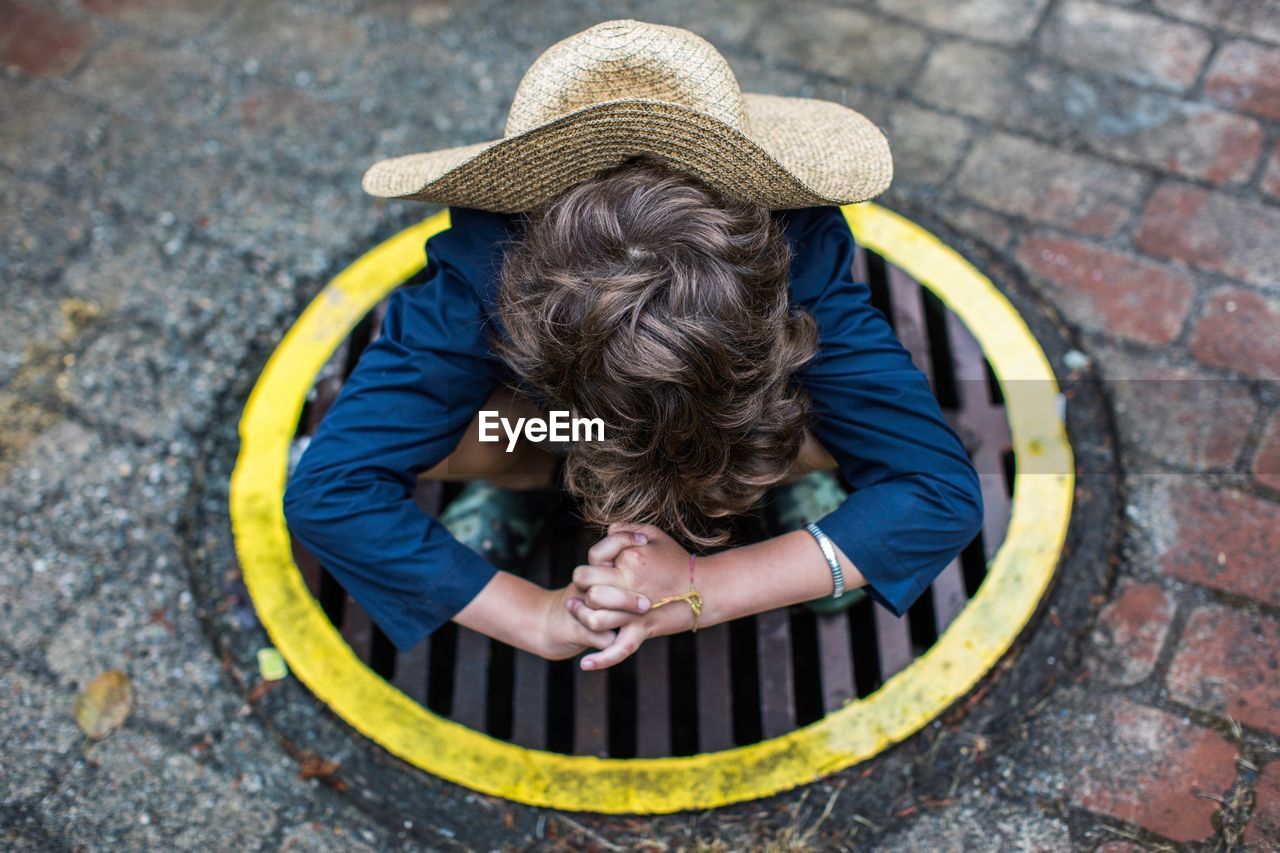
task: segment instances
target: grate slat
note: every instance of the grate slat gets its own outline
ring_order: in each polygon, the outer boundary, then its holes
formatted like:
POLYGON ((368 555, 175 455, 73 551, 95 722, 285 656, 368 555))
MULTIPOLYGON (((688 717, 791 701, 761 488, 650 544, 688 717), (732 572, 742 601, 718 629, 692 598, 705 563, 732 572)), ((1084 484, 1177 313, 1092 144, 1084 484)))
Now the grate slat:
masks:
POLYGON ((306 430, 307 435, 313 434, 321 421, 337 397, 343 384, 342 377, 335 375, 330 375, 318 381, 315 386, 314 395, 307 405, 306 430))
MULTIPOLYGON (((486 731, 488 724, 489 665, 493 642, 487 636, 458 625, 453 674, 451 716, 456 721, 479 731, 486 731)), ((385 310, 385 300, 380 306, 384 310, 376 314, 377 321, 374 328, 379 329, 385 310)))
POLYGON ((341 630, 342 637, 361 660, 369 661, 372 653, 373 635, 373 624, 367 613, 354 599, 347 595, 344 600, 341 630))
MULTIPOLYGON (((523 650, 516 650, 514 664, 512 741, 530 748, 545 748, 547 735, 548 661, 523 650)), ((550 541, 544 538, 535 551, 527 579, 543 587, 550 586, 551 570, 550 541)))
POLYGON ((389 300, 384 298, 377 305, 373 310, 371 317, 371 331, 369 339, 369 344, 381 337, 383 321, 389 308, 389 300))
POLYGON ((420 704, 426 705, 428 693, 430 670, 430 637, 422 640, 407 652, 397 653, 395 660, 395 669, 392 683, 400 690, 420 704))
POLYGON ((946 629, 967 603, 967 597, 964 583, 962 567, 958 558, 949 563, 932 585, 934 619, 939 635, 946 629))
POLYGON ((856 244, 853 262, 853 277, 856 282, 870 283, 870 277, 868 255, 867 250, 860 245, 862 244, 856 244))
POLYGON ((320 563, 308 549, 291 534, 290 536, 293 558, 301 573, 305 582, 313 597, 319 599, 322 579, 324 571, 320 563))
MULTIPOLYGON (((899 340, 910 354, 913 364, 924 374, 932 388, 936 388, 933 369, 931 349, 921 290, 917 282, 896 267, 873 259, 864 251, 855 255, 854 275, 862 277, 875 289, 878 281, 887 296, 888 309, 887 316, 899 340)), ((873 609, 880 679, 884 681, 904 668, 914 657, 910 616, 895 617, 877 603, 873 609)))
POLYGON ((919 284, 896 267, 889 266, 887 270, 888 283, 891 296, 894 330, 901 343, 910 352, 914 365, 925 374, 932 388, 934 381, 931 351, 919 284))
POLYGON ((1003 408, 992 404, 987 385, 987 366, 979 343, 954 313, 947 311, 946 318, 961 405, 957 418, 960 433, 971 450, 971 456, 980 476, 985 512, 983 531, 984 552, 987 560, 991 559, 1002 542, 1010 517, 1011 499, 1005 485, 1002 455, 1011 445, 1011 439, 1003 408))
MULTIPOLYGON (((612 671, 589 672, 582 670, 575 661, 573 665, 574 703, 574 734, 573 741, 575 753, 606 757, 608 753, 608 687, 612 671)), ((571 535, 565 536, 557 542, 559 546, 552 554, 559 567, 567 570, 562 582, 569 583, 572 569, 598 537, 585 527, 580 527, 571 535)))
POLYGON ((574 727, 574 753, 607 757, 608 753, 608 688, 609 670, 598 672, 587 672, 576 666, 574 670, 575 692, 574 727))
MULTIPOLYGON (((429 690, 430 668, 430 637, 428 636, 406 652, 398 653, 395 657, 392 683, 403 692, 421 704, 426 705, 429 690)), ((436 481, 420 480, 417 484, 414 496, 415 504, 424 512, 430 515, 436 515, 440 511, 443 497, 443 485, 436 481)))
POLYGON ((733 725, 732 688, 730 683, 729 630, 727 623, 697 631, 696 647, 697 663, 697 687, 699 747, 703 753, 731 748, 734 744, 732 738, 733 725))
POLYGON ((795 728, 795 707, 793 687, 793 673, 789 615, 785 609, 779 609, 760 614, 756 617, 762 730, 765 738, 779 736, 795 728))
POLYGON ((443 506, 443 484, 437 481, 421 479, 417 482, 413 498, 416 505, 425 513, 432 516, 438 515, 443 506))
POLYGON ((896 617, 877 602, 873 602, 873 617, 878 650, 878 659, 881 681, 886 680, 909 664, 914 657, 908 616, 896 617))
POLYGON ((667 638, 659 637, 646 642, 637 653, 636 671, 638 704, 637 715, 636 749, 638 757, 656 757, 670 755, 672 746, 670 709, 669 648, 667 638))
POLYGON ((821 668, 821 683, 824 712, 830 712, 838 709, 856 696, 848 611, 840 613, 820 614, 816 618, 821 668))
MULTIPOLYGON (((932 351, 920 285, 896 266, 887 265, 888 284, 891 296, 895 333, 905 348, 910 352, 914 365, 926 376, 931 388, 936 388, 932 351)), ((957 558, 949 564, 932 584, 933 612, 936 631, 941 634, 967 602, 961 566, 957 558)), ((901 661, 894 660, 895 667, 901 661)))
POLYGON ((459 626, 457 630, 457 647, 455 657, 456 665, 454 670, 452 711, 450 716, 458 722, 479 731, 485 731, 487 723, 487 704, 489 657, 491 641, 488 637, 466 628, 459 626))
POLYGON ((313 435, 320 423, 339 394, 348 370, 351 348, 350 339, 345 339, 334 351, 322 367, 312 388, 308 395, 303 417, 300 423, 299 433, 308 436, 313 435))

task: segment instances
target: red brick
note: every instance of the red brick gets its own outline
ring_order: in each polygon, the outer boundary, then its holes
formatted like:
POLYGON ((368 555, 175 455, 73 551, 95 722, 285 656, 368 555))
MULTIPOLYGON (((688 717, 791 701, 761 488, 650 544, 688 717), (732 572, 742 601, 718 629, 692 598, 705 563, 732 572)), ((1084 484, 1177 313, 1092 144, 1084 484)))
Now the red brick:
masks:
POLYGON ((234 114, 238 116, 240 125, 247 130, 255 133, 270 134, 285 132, 302 124, 308 116, 330 111, 327 103, 300 89, 280 86, 266 86, 253 89, 234 105, 234 114))
MULTIPOLYGON (((213 22, 227 19, 231 5, 227 0, 200 0, 196 2, 176 2, 172 0, 81 0, 81 6, 93 14, 112 17, 127 25, 130 30, 142 31, 165 43, 173 44, 184 38, 195 36, 206 31, 213 22)), ((311 25, 308 20, 300 29, 291 31, 290 36, 301 35, 303 28, 309 32, 302 38, 309 42, 311 25)), ((254 49, 244 51, 241 43, 242 55, 255 55, 254 49)), ((294 41, 298 39, 285 36, 285 40, 294 41)), ((278 33, 275 38, 282 39, 278 33)))
POLYGON ((1176 605, 1173 599, 1160 587, 1155 585, 1126 581, 1115 598, 1103 609, 1093 639, 1093 645, 1097 651, 1097 667, 1106 679, 1124 686, 1131 686, 1145 679, 1152 671, 1165 641, 1176 605))
POLYGON ((88 10, 96 14, 108 15, 140 8, 161 5, 159 0, 81 0, 81 5, 88 10))
MULTIPOLYGON (((756 49, 772 63, 787 63, 841 81, 858 80, 860 84, 894 90, 906 84, 912 77, 912 67, 903 67, 905 63, 918 63, 926 54, 930 46, 926 35, 919 29, 839 3, 820 3, 805 7, 805 27, 763 27, 753 38, 756 49)), ((771 87, 777 85, 776 71, 771 73, 757 66, 746 71, 749 80, 767 81, 771 87)), ((841 86, 831 92, 839 102, 848 103, 849 91, 841 86)), ((887 115, 867 115, 880 127, 887 126, 887 115)), ((868 101, 853 93, 854 100, 864 100, 864 107, 856 107, 861 113, 868 101)), ((827 97, 815 91, 811 97, 827 97)), ((870 111, 877 112, 878 102, 870 111)))
POLYGON ((1206 364, 1231 369, 1249 376, 1275 379, 1280 377, 1280 301, 1267 299, 1255 292, 1236 288, 1226 288, 1214 293, 1205 307, 1190 340, 1193 355, 1206 364))
POLYGON ((0 65, 12 67, 32 76, 55 76, 64 74, 76 66, 81 58, 90 39, 90 31, 86 26, 45 9, 10 0, 0 3, 0 65))
POLYGON ((1266 849, 1267 844, 1275 845, 1280 838, 1280 761, 1274 761, 1262 770, 1257 779, 1254 812, 1245 832, 1245 843, 1260 850, 1266 849))
POLYGON ((1251 42, 1236 41, 1224 45, 1215 56, 1205 83, 1205 92, 1210 98, 1228 107, 1272 119, 1280 119, 1280 48, 1268 47, 1251 42))
POLYGON ((1280 2, 1276 0, 1155 0, 1156 6, 1161 10, 1173 16, 1230 32, 1280 43, 1280 2))
MULTIPOLYGON (((1022 55, 1006 50, 959 41, 943 42, 931 51, 914 90, 921 100, 938 108, 982 119, 987 123, 1013 131, 1055 138, 1066 134, 1061 113, 1043 109, 1043 99, 1036 95, 1039 87, 1033 86, 1022 55)), ((1051 75, 1054 79, 1052 85, 1056 87, 1059 75, 1051 75)))
POLYGON ((1018 137, 1000 134, 981 140, 970 152, 956 179, 957 190, 975 202, 1000 211, 1064 227, 1083 234, 1103 236, 1113 235, 1129 221, 1134 204, 1144 190, 1146 180, 1137 172, 1085 156, 1066 152, 1018 137))
POLYGON ((1194 283, 1183 274, 1159 264, 1071 239, 1051 236, 1037 236, 1025 239, 1018 254, 1018 261, 1034 274, 1049 282, 1056 291, 1056 302, 1073 321, 1094 330, 1150 344, 1165 344, 1177 336, 1186 318, 1194 291, 1194 283))
POLYGON ((1115 406, 1124 440, 1144 455, 1167 466, 1147 472, 1136 468, 1136 462, 1129 463, 1132 473, 1167 473, 1171 470, 1207 471, 1233 469, 1257 417, 1259 408, 1247 381, 1212 377, 1185 369, 1157 368, 1143 375, 1110 380, 1115 406))
POLYGON ((1245 201, 1186 185, 1168 184, 1158 188, 1147 205, 1136 242, 1139 248, 1152 255, 1178 259, 1197 267, 1217 272, 1265 287, 1275 288, 1280 280, 1280 240, 1275 239, 1280 230, 1280 209, 1270 205, 1245 201))
POLYGON ((1042 47, 1046 53, 1071 66, 1113 74, 1143 85, 1154 85, 1184 91, 1195 82, 1212 45, 1208 36, 1196 27, 1175 23, 1152 15, 1086 0, 1069 0, 1057 8, 1042 36, 1042 47), (1135 50, 1134 45, 1142 45, 1142 50, 1135 50))
MULTIPOLYGON (((1262 155, 1266 135, 1258 120, 1208 103, 1120 81, 1101 87, 1054 63, 1040 62, 1027 66, 1025 58, 1011 52, 968 44, 947 44, 932 51, 915 89, 920 99, 940 109, 958 111, 1014 133, 1077 141, 1105 160, 1132 163, 1160 171, 1225 185, 1241 185, 1250 180, 1262 155), (1071 92, 1072 109, 1062 109, 1063 92, 1071 92)), ((1053 181, 1051 167, 1061 161, 1051 160, 1035 176, 1047 185, 1053 181)), ((989 172, 988 181, 998 188, 1009 178, 989 172)), ((1159 54, 1145 51, 1131 51, 1132 56, 1151 57, 1159 54)))
POLYGON ((1103 714, 1098 746, 1103 772, 1082 774, 1071 795, 1075 805, 1136 824, 1175 841, 1194 841, 1214 834, 1212 819, 1218 804, 1198 794, 1223 795, 1235 780, 1235 748, 1222 737, 1173 714, 1120 699, 1103 714))
POLYGON ((1263 192, 1280 199, 1280 141, 1273 151, 1262 179, 1261 187, 1263 192))
POLYGON ((1169 694, 1176 700, 1199 710, 1236 719, 1246 725, 1280 734, 1280 622, 1264 615, 1211 604, 1192 612, 1166 679, 1169 694))
POLYGON ((949 226, 980 241, 999 248, 1007 247, 1017 235, 1020 229, 1016 222, 1000 214, 993 213, 964 203, 956 202, 936 212, 949 226))
POLYGON ((1227 113, 1203 110, 1196 104, 1188 107, 1185 122, 1165 124, 1156 132, 1149 132, 1139 137, 1142 141, 1136 148, 1142 161, 1158 167, 1162 166, 1171 173, 1225 185, 1243 184, 1250 179, 1263 152, 1264 134, 1262 127, 1252 119, 1227 113))
POLYGON ((1280 490, 1280 412, 1272 420, 1262 439, 1259 449, 1253 461, 1252 473, 1256 481, 1264 485, 1275 489, 1280 490))
POLYGON ((963 120, 902 103, 894 109, 889 125, 889 136, 895 143, 894 155, 894 173, 914 184, 938 184, 950 175, 968 143, 970 131, 963 120))
POLYGON ((977 40, 1014 44, 1028 41, 1041 17, 1049 0, 952 0, 943 4, 932 0, 877 0, 881 7, 931 29, 961 34, 977 40))
POLYGON ((1124 111, 1123 131, 1112 128, 1105 122, 1096 120, 1083 126, 1081 132, 1090 147, 1104 155, 1152 167, 1176 175, 1205 180, 1217 184, 1233 185, 1245 183, 1250 179, 1263 152, 1264 132, 1257 120, 1199 103, 1151 93, 1130 93, 1124 111))
POLYGON ((1215 491, 1203 485, 1188 483, 1171 494, 1172 512, 1177 529, 1173 542, 1159 556, 1159 564, 1164 572, 1188 581, 1257 600, 1273 606, 1280 605, 1280 576, 1275 571, 1276 555, 1280 553, 1280 505, 1230 489, 1215 491))

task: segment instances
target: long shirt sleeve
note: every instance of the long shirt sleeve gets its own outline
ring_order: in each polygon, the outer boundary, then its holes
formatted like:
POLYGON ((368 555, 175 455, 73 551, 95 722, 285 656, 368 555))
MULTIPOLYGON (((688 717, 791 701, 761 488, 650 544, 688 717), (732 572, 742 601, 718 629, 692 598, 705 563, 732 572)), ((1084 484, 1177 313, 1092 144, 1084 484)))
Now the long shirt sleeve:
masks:
POLYGON ((820 353, 802 370, 799 379, 809 393, 816 419, 815 435, 833 457, 853 491, 841 506, 817 523, 867 579, 869 595, 900 617, 945 567, 976 536, 984 519, 980 480, 959 439, 946 422, 924 374, 916 368, 883 314, 871 304, 869 284, 853 278, 854 239, 838 206, 791 210, 788 231, 795 244, 791 291, 793 304, 808 310, 818 322, 820 353))
POLYGON ((363 350, 354 369, 302 455, 286 487, 283 508, 289 529, 365 610, 398 649, 407 650, 462 609, 492 578, 497 569, 458 540, 412 501, 418 474, 442 460, 455 448, 470 421, 502 378, 502 366, 489 349, 482 327, 484 318, 476 285, 496 276, 497 246, 506 236, 508 218, 469 209, 451 209, 451 227, 426 241, 427 265, 419 280, 401 286, 391 293, 380 336, 363 350))

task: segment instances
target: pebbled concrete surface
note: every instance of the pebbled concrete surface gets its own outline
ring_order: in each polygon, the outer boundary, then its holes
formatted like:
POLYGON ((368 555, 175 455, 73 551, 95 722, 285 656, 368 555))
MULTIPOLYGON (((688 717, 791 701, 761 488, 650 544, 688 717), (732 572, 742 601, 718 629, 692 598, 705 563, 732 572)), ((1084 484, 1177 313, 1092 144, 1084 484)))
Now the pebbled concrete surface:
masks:
POLYGON ((1280 307, 1280 124, 1273 70, 1280 65, 1280 3, 1270 0, 791 2, 475 3, 3 0, 0 16, 0 518, 0 832, 11 849, 268 849, 317 850, 653 846, 1093 849, 1187 844, 1192 850, 1275 845, 1280 734, 1267 685, 1275 663, 1197 642, 1209 617, 1251 649, 1273 634, 1279 596, 1273 569, 1280 437, 1280 307), (330 275, 370 245, 430 211, 365 197, 358 176, 376 158, 500 137, 510 97, 528 64, 554 40, 616 16, 679 24, 708 37, 728 58, 745 90, 825 98, 858 107, 889 132, 899 175, 884 202, 943 232, 1032 312, 1063 378, 1080 383, 1081 511, 1098 529, 1074 534, 1078 555, 1009 676, 886 757, 799 792, 728 810, 650 820, 567 816, 515 807, 419 775, 366 745, 291 682, 251 703, 254 615, 238 593, 223 500, 239 406, 279 334, 330 275), (85 744, 71 717, 77 690, 102 668, 124 669, 135 683, 137 709, 123 728, 101 743, 85 744), (328 780, 298 778, 310 754, 342 764, 328 780), (1110 560, 1109 517, 1123 530, 1122 548, 1110 560), (1100 394, 1115 403, 1116 448, 1100 394), (1111 467, 1117 451, 1126 474, 1117 485, 1111 467))

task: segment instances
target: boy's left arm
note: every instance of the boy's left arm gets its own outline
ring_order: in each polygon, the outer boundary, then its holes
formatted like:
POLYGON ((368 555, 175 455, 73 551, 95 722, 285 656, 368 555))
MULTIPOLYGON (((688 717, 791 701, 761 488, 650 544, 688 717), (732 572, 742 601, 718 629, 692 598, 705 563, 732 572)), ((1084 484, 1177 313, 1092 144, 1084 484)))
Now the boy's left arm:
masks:
MULTIPOLYGON (((854 241, 838 206, 791 211, 788 230, 796 251, 792 269, 792 303, 809 311, 819 324, 820 351, 798 376, 810 394, 817 436, 854 490, 839 508, 816 522, 834 543, 849 587, 865 584, 872 597, 900 617, 956 555, 978 534, 984 516, 979 478, 958 437, 948 425, 925 377, 914 365, 882 313, 871 304, 869 285, 852 277, 854 241)), ((593 629, 622 628, 614 648, 584 658, 584 665, 611 666, 632 653, 645 636, 687 629, 678 612, 635 616, 634 593, 659 596, 680 592, 683 552, 671 548, 662 531, 647 530, 665 545, 628 544, 620 527, 598 545, 600 557, 574 577, 591 606, 572 605, 580 620, 593 629)), ((707 624, 830 594, 830 575, 812 537, 802 530, 713 555, 706 560, 707 624)))
POLYGON ((793 303, 808 310, 819 324, 820 352, 800 373, 800 380, 808 390, 816 420, 814 431, 854 490, 839 508, 816 522, 866 579, 869 593, 896 615, 901 616, 938 575, 977 535, 984 519, 980 480, 956 433, 949 427, 923 373, 917 369, 883 314, 871 304, 868 282, 855 280, 852 270, 855 242, 839 207, 830 206, 810 209, 799 235, 792 282, 793 303))

